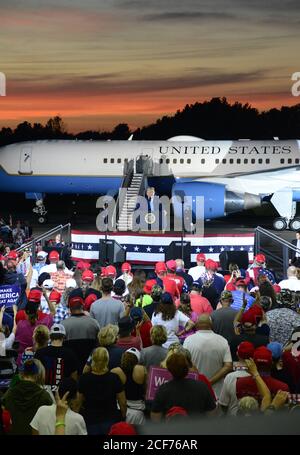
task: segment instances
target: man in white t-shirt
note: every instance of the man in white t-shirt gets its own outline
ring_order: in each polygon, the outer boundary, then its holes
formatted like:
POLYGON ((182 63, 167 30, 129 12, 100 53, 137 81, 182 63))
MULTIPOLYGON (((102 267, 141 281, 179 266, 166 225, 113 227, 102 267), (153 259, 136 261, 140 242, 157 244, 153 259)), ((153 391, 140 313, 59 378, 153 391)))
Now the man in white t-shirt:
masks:
MULTIPOLYGON (((87 435, 87 431, 85 422, 82 416, 78 412, 74 412, 71 408, 75 403, 75 401, 78 397, 78 393, 77 382, 71 378, 65 378, 60 383, 58 391, 61 400, 67 392, 69 392, 67 398, 66 397, 69 406, 65 418, 65 435, 87 435)), ((55 435, 56 423, 56 404, 49 406, 42 406, 39 408, 30 424, 33 435, 55 435)))
POLYGON ((210 316, 205 313, 200 316, 197 322, 198 331, 185 339, 183 346, 190 351, 193 364, 196 366, 200 373, 205 375, 210 381, 218 399, 223 385, 224 378, 232 369, 232 359, 229 346, 227 340, 223 337, 213 332, 212 327, 212 321, 210 316))
POLYGON ((253 358, 255 348, 253 344, 247 341, 245 341, 239 344, 237 351, 238 362, 234 365, 235 370, 227 375, 224 380, 224 383, 219 398, 219 402, 224 412, 230 415, 236 415, 238 410, 238 400, 236 394, 236 383, 237 379, 241 377, 250 376, 245 363, 245 359, 253 358))
POLYGON ((292 291, 300 291, 300 281, 297 276, 297 268, 294 266, 290 266, 287 270, 287 279, 281 281, 277 284, 279 285, 281 289, 288 289, 292 291))
POLYGON ((206 258, 205 254, 201 253, 198 253, 196 257, 197 266, 195 266, 189 269, 188 274, 192 276, 193 277, 193 281, 197 281, 206 271, 205 264, 206 258))

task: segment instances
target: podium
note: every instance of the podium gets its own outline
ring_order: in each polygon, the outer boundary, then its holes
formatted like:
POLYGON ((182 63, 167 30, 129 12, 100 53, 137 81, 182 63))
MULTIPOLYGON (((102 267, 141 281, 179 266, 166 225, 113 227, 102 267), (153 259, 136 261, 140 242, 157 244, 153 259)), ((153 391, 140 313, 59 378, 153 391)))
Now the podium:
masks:
MULTIPOLYGON (((179 239, 179 241, 172 241, 168 247, 167 248, 165 254, 165 261, 167 261, 173 259, 178 259, 182 257, 182 243, 179 239)), ((185 266, 185 268, 190 268, 191 262, 191 242, 183 240, 183 258, 185 266)))
POLYGON ((116 240, 110 239, 105 240, 100 238, 99 245, 99 260, 101 265, 104 266, 108 264, 122 263, 126 261, 126 252, 120 244, 116 240))

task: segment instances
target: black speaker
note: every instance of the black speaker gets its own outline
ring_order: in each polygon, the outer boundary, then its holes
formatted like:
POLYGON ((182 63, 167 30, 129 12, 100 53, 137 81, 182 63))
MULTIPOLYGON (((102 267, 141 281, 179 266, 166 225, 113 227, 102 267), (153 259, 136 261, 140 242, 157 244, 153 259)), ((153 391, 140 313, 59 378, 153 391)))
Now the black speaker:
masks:
POLYGON ((119 243, 115 240, 107 239, 108 240, 102 239, 100 239, 99 252, 99 260, 102 266, 103 265, 112 264, 125 262, 126 260, 126 252, 119 243))
MULTIPOLYGON (((181 241, 172 241, 165 251, 165 261, 167 261, 173 259, 177 259, 181 258, 182 249, 182 245, 181 241)), ((190 268, 191 252, 191 242, 189 242, 184 240, 183 243, 183 258, 185 266, 185 268, 190 268)))
POLYGON ((248 252, 246 251, 223 251, 219 256, 219 260, 222 270, 228 270, 230 265, 228 264, 233 263, 238 265, 240 269, 247 269, 249 265, 249 261, 248 252))

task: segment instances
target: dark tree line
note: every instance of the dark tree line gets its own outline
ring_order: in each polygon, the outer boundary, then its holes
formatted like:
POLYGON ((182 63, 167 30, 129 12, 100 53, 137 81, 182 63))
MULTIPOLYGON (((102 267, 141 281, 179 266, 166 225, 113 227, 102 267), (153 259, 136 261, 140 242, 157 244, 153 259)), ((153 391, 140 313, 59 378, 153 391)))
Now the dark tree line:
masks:
POLYGON ((179 135, 191 135, 206 139, 271 139, 276 136, 282 139, 300 139, 300 103, 290 107, 283 106, 279 109, 274 108, 267 111, 260 112, 247 103, 243 104, 236 102, 231 104, 224 98, 213 98, 209 101, 188 105, 182 110, 178 110, 174 116, 163 116, 154 123, 132 131, 126 123, 119 124, 111 131, 86 131, 75 134, 69 133, 62 119, 58 116, 49 119, 46 124, 22 122, 14 129, 3 127, 0 131, 0 146, 16 142, 49 139, 107 140, 127 140, 132 133, 135 140, 160 140, 179 135))

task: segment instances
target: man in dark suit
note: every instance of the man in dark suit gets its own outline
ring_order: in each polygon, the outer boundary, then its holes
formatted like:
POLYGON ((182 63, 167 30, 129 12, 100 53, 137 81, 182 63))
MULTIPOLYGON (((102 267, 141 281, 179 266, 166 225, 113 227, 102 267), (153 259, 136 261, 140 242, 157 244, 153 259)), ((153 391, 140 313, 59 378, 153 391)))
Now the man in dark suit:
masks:
MULTIPOLYGON (((291 250, 291 257, 290 262, 297 267, 300 267, 300 251, 299 253, 293 250, 291 250)), ((299 231, 297 232, 296 233, 296 239, 292 240, 292 244, 300 250, 300 231, 299 231)))

